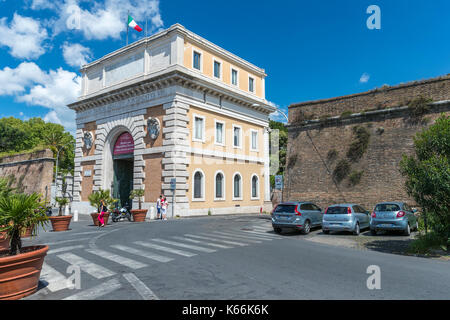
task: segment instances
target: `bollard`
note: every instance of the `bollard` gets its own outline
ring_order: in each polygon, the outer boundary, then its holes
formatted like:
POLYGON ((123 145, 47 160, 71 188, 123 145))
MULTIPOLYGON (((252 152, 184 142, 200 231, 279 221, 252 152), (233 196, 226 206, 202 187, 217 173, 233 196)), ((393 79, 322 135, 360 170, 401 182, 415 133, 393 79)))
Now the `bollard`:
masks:
POLYGON ((78 221, 78 210, 75 210, 74 213, 74 218, 73 216, 74 222, 76 222, 78 221))
POLYGON ((154 217, 155 208, 153 207, 152 207, 150 209, 150 220, 152 220, 156 217, 154 217))
POLYGON ((65 206, 64 215, 67 216, 69 215, 69 206, 65 206))

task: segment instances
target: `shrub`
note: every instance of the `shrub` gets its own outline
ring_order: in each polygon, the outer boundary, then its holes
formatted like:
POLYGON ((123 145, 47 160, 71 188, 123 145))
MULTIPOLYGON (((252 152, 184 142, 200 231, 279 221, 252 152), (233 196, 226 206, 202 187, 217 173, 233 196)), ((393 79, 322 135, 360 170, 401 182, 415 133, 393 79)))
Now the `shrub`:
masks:
POLYGON ((138 200, 139 211, 140 210, 141 210, 142 199, 143 195, 144 197, 145 191, 144 189, 135 189, 131 191, 129 198, 133 200, 133 199, 137 198, 138 200))
POLYGON ((327 156, 327 160, 330 162, 332 162, 337 159, 338 153, 338 151, 336 149, 332 149, 328 151, 327 156))
POLYGON ((106 190, 100 189, 97 191, 95 191, 87 197, 91 205, 92 206, 97 208, 97 213, 100 213, 101 207, 101 201, 103 200, 107 206, 111 203, 112 199, 110 195, 110 190, 106 190))
POLYGON ((426 234, 419 234, 416 239, 411 242, 408 248, 408 252, 416 254, 425 254, 430 253, 431 250, 436 249, 441 249, 445 248, 446 242, 446 238, 439 234, 435 232, 430 232, 426 234))
POLYGON ((345 177, 347 177, 350 171, 351 167, 350 163, 347 160, 343 159, 342 158, 337 164, 333 172, 333 176, 338 183, 342 181, 345 177))
POLYGON ((410 101, 408 105, 411 117, 414 119, 420 118, 421 117, 430 110, 430 106, 428 105, 432 102, 432 98, 427 98, 421 95, 410 101))
POLYGON ((358 184, 359 184, 360 181, 364 172, 363 170, 359 171, 353 170, 349 175, 349 182, 350 186, 354 186, 358 184))
POLYGON ((287 167, 290 168, 294 167, 297 161, 298 156, 297 153, 295 153, 291 155, 290 156, 288 160, 287 167))
POLYGON ((353 129, 354 139, 350 145, 347 153, 347 157, 350 161, 355 162, 359 161, 362 157, 366 151, 368 147, 370 136, 370 132, 365 128, 361 126, 354 126, 353 129))
POLYGON ((345 110, 347 111, 342 112, 340 116, 342 117, 340 118, 346 118, 353 114, 353 112, 351 111, 345 110))

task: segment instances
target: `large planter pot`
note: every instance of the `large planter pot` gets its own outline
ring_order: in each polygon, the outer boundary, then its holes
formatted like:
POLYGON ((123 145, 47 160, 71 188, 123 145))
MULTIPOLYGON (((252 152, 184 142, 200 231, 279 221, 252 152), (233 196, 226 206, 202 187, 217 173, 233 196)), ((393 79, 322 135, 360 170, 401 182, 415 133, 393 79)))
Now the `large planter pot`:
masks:
MULTIPOLYGON (((95 226, 99 226, 99 223, 98 219, 99 213, 91 213, 91 216, 93 220, 93 222, 95 226)), ((103 218, 106 226, 108 223, 108 221, 110 214, 109 212, 105 212, 103 218)))
POLYGON ((149 210, 145 209, 138 209, 136 210, 131 210, 131 214, 133 215, 133 221, 136 222, 144 222, 146 217, 147 211, 149 210))
POLYGON ((8 237, 6 232, 0 232, 0 251, 7 250, 9 249, 9 244, 10 238, 8 237))
POLYGON ((50 222, 51 220, 52 227, 54 232, 66 231, 70 228, 69 227, 72 217, 72 215, 67 215, 69 216, 53 216, 49 217, 50 222))
POLYGON ((0 300, 16 300, 32 294, 37 290, 41 270, 46 254, 48 250, 48 246, 35 246, 21 248, 27 252, 12 256, 8 256, 0 257, 0 300))

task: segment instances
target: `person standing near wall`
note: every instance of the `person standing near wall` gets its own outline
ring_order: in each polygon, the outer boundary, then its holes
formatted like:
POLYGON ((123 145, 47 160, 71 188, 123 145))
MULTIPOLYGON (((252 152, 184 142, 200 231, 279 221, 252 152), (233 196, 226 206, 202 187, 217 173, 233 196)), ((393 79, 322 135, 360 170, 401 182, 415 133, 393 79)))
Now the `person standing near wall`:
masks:
POLYGON ((167 220, 166 215, 168 204, 167 198, 164 196, 161 202, 162 212, 162 218, 163 220, 167 220))
POLYGON ((105 200, 101 200, 101 206, 100 210, 101 212, 98 217, 99 223, 99 227, 104 227, 104 218, 103 218, 105 213, 107 209, 106 205, 104 201, 105 200))
POLYGON ((161 219, 161 215, 162 199, 162 195, 160 195, 156 202, 157 215, 157 219, 161 219))

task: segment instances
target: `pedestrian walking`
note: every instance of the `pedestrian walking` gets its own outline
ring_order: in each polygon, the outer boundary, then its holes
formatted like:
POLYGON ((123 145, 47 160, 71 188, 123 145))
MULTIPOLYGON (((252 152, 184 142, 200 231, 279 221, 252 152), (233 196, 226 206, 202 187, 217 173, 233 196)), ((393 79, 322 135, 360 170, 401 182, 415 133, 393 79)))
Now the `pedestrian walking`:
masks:
POLYGON ((167 198, 164 196, 161 203, 162 211, 162 218, 163 220, 167 220, 166 215, 168 204, 167 198))
POLYGON ((156 204, 157 212, 157 219, 161 219, 162 218, 161 214, 162 196, 161 194, 157 200, 156 204))
POLYGON ((106 211, 107 211, 107 207, 104 201, 105 200, 101 200, 101 205, 100 209, 101 212, 98 217, 99 223, 99 227, 104 227, 104 218, 103 218, 106 211))

